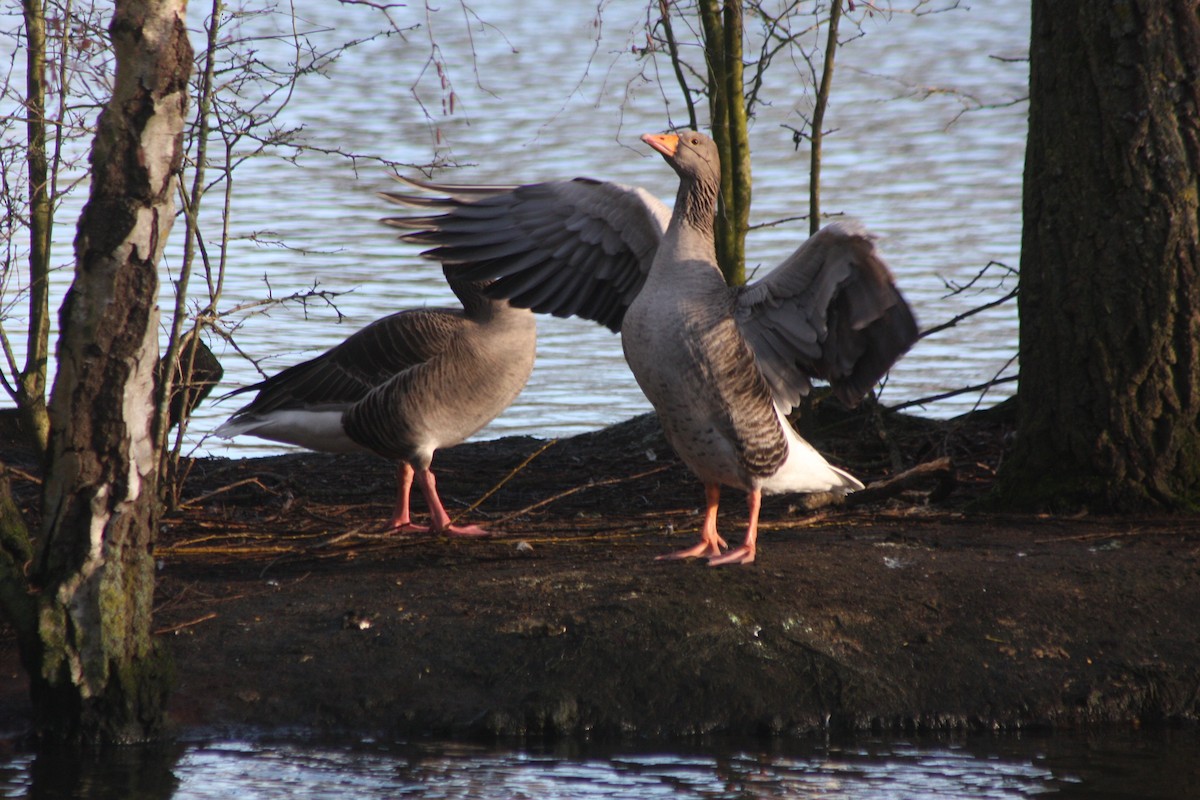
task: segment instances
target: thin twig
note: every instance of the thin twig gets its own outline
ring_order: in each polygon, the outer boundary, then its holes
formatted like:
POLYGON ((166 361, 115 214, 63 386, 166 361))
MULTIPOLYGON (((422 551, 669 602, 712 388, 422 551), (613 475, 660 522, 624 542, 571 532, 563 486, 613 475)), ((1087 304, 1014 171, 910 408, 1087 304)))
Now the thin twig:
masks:
POLYGON ((983 304, 958 315, 946 322, 923 331, 919 334, 919 338, 923 338, 947 329, 954 327, 960 322, 981 312, 1000 305, 1016 297, 1019 290, 1013 289, 1001 298, 983 304))
POLYGON ((557 443, 558 439, 552 439, 528 457, 512 470, 508 474, 473 503, 453 518, 451 524, 456 523, 460 519, 474 510, 484 502, 535 459, 551 446, 557 443))
POLYGON ((998 385, 1019 380, 1019 376, 1015 375, 991 379, 984 383, 965 387, 935 395, 916 399, 897 404, 889 407, 889 411, 895 412, 909 407, 922 405, 942 400, 962 394, 989 389, 998 385))
POLYGON ((217 612, 210 612, 196 619, 153 631, 152 635, 158 636, 177 632, 186 628, 194 626, 218 617, 217 612))
POLYGON ((13 467, 9 465, 3 465, 0 469, 5 473, 20 479, 40 486, 43 483, 41 478, 18 468, 13 467))
POLYGON ((1132 530, 1134 531, 1094 533, 1075 535, 1034 540, 1034 544, 1046 544, 1073 541, 1083 542, 1088 541, 1129 537, 1147 535, 1178 535, 1178 531, 1173 533, 1160 530, 1132 530))
POLYGON ((665 471, 674 465, 668 464, 630 476, 619 478, 613 478, 600 481, 593 481, 565 490, 519 510, 511 513, 497 520, 493 524, 501 524, 556 501, 584 490, 622 483, 635 480, 665 471))
POLYGON ((259 477, 251 477, 236 482, 181 503, 179 507, 181 509, 187 508, 203 502, 215 496, 245 485, 255 485, 267 492, 272 492, 272 490, 260 481, 259 477))
POLYGON ((698 129, 698 119, 694 103, 683 70, 683 64, 679 54, 679 50, 672 26, 670 15, 670 5, 668 0, 659 0, 660 17, 665 35, 668 51, 681 92, 688 111, 689 127, 693 129, 698 129))
POLYGON ((159 554, 165 556, 185 557, 206 556, 252 556, 294 552, 298 549, 290 545, 247 545, 239 546, 191 547, 183 549, 168 546, 157 549, 159 554))
POLYGON ((842 0, 833 0, 830 6, 825 57, 814 110, 810 138, 811 142, 810 159, 810 235, 815 235, 820 226, 821 215, 820 208, 820 180, 824 117, 830 94, 836 53, 838 44, 837 35, 838 25, 842 12, 842 0))

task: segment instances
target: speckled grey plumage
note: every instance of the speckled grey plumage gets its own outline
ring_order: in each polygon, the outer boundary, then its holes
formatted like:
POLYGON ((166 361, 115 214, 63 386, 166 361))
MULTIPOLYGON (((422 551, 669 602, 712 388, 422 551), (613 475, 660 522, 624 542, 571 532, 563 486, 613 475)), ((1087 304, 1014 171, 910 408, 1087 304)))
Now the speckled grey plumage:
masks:
POLYGON ((442 260, 448 274, 495 281, 485 291, 536 311, 593 319, 622 334, 623 351, 636 379, 656 409, 668 439, 688 466, 708 485, 730 485, 750 491, 852 491, 863 484, 828 464, 783 418, 810 389, 813 378, 829 381, 836 395, 850 406, 858 402, 917 338, 916 323, 867 231, 854 222, 828 224, 765 277, 745 287, 728 288, 717 267, 712 238, 720 169, 712 140, 685 130, 665 148, 658 137, 642 137, 672 164, 680 178, 673 214, 644 190, 586 179, 505 187, 463 186, 408 182, 428 194, 390 193, 389 199, 437 212, 388 220, 391 224, 415 231, 404 238, 431 246, 425 255, 442 260))

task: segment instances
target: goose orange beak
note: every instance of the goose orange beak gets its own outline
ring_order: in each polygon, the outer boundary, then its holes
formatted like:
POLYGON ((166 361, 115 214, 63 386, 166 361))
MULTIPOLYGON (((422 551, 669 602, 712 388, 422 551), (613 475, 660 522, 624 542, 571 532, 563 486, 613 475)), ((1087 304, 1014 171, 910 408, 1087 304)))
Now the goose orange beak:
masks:
POLYGON ((641 136, 641 140, 665 156, 669 157, 673 157, 677 150, 679 142, 679 135, 671 134, 645 134, 641 136))

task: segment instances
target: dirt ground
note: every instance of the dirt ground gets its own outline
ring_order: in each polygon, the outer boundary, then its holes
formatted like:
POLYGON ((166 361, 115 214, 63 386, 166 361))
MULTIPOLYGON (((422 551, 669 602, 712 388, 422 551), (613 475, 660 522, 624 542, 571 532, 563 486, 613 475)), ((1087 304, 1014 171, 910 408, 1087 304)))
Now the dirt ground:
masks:
MULTIPOLYGON (((166 516, 158 544, 157 635, 173 654, 178 675, 171 716, 183 729, 352 732, 391 735, 671 736, 713 732, 797 735, 824 729, 1062 728, 1196 722, 1200 715, 1200 528, 1197 517, 1071 518, 979 512, 970 504, 988 489, 1012 425, 1002 411, 946 422, 879 414, 812 414, 803 432, 833 461, 872 483, 921 464, 937 463, 902 491, 883 490, 860 501, 808 511, 794 495, 766 499, 757 564, 713 569, 696 562, 659 562, 654 556, 693 542, 700 518, 702 488, 675 459, 651 416, 555 443, 520 437, 466 445, 438 454, 434 467, 451 513, 483 499, 465 518, 493 529, 490 540, 467 540, 381 534, 394 492, 392 466, 379 459, 306 453, 248 460, 201 459, 192 466, 181 509, 166 516)), ((29 712, 11 631, 0 630, 0 726, 12 730, 29 712)), ((746 521, 743 497, 727 489, 720 524, 725 537, 740 542, 746 521)), ((33 507, 38 487, 30 466, 13 479, 18 497, 33 507)))

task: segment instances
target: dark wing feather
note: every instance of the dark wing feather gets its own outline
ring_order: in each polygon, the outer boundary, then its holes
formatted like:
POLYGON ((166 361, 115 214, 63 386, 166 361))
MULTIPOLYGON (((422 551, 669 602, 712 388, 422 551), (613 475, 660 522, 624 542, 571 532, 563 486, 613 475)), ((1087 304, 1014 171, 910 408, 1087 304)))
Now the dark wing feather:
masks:
POLYGON ((541 313, 588 318, 618 332, 626 309, 641 288, 670 218, 670 209, 642 189, 580 178, 575 180, 500 187, 439 184, 399 179, 415 189, 440 196, 411 193, 385 193, 381 196, 400 205, 443 213, 385 219, 388 224, 413 231, 402 239, 430 247, 422 255, 441 261, 449 278, 493 281, 486 293, 541 313))
POLYGON ((227 396, 253 391, 259 392, 254 400, 236 413, 234 417, 291 408, 311 408, 342 406, 358 402, 373 389, 404 370, 429 360, 440 351, 465 321, 460 310, 430 308, 405 310, 380 319, 358 331, 341 343, 313 359, 287 368, 261 382, 235 390, 227 396))
POLYGON ((872 238, 858 223, 833 223, 815 234, 767 276, 739 292, 737 319, 778 402, 793 408, 809 390, 811 377, 829 381, 839 399, 854 406, 917 339, 918 331, 912 311, 895 286, 890 271, 877 252, 872 238))

